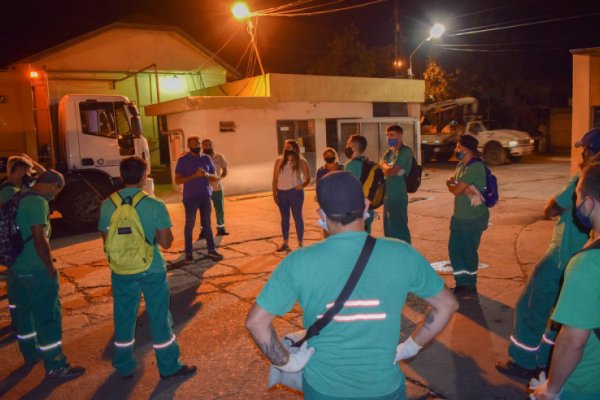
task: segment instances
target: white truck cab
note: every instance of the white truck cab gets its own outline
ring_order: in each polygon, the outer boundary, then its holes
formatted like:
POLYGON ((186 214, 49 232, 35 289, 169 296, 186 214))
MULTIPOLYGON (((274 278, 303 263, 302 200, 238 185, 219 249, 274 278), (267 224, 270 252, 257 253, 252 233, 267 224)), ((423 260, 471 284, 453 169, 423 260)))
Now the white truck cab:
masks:
POLYGON ((523 156, 534 153, 534 139, 527 133, 522 131, 506 129, 488 130, 485 124, 481 121, 471 121, 466 124, 464 134, 470 134, 479 140, 479 151, 483 153, 486 162, 492 165, 501 165, 505 163, 507 157, 514 162, 519 160, 523 156))

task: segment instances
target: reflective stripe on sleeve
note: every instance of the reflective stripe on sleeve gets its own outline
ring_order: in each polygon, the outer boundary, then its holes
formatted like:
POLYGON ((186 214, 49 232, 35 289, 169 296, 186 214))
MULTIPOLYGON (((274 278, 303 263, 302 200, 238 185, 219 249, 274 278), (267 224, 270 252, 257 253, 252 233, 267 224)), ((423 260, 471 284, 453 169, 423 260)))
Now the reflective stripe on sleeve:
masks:
POLYGON ((174 334, 171 339, 166 342, 158 344, 153 344, 153 347, 156 349, 162 349, 167 347, 174 343, 176 338, 174 334))
POLYGON ((531 347, 519 342, 512 334, 510 337, 511 342, 518 347, 526 351, 530 352, 534 352, 538 351, 540 346, 532 347, 531 347))
POLYGON ((24 335, 17 335, 17 339, 21 340, 25 340, 30 339, 36 337, 36 332, 32 332, 24 335))
POLYGON ((44 346, 38 345, 38 348, 42 351, 46 351, 51 350, 58 347, 62 345, 62 341, 57 341, 57 342, 44 346))
POLYGON ((12 304, 8 304, 8 308, 11 309, 16 309, 17 307, 17 306, 12 304))
POLYGON ((119 342, 115 341, 114 344, 117 347, 124 348, 129 347, 133 345, 135 341, 135 339, 130 340, 132 341, 126 342, 119 342))

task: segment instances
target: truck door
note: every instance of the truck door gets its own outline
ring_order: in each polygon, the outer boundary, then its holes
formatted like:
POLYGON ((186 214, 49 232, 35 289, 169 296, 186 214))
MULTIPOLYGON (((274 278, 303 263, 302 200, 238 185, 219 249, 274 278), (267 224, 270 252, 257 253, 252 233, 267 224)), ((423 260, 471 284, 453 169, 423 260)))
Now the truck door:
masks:
POLYGON ((136 154, 134 138, 124 106, 125 102, 97 101, 84 101, 79 104, 79 111, 82 135, 78 135, 79 149, 81 160, 81 168, 86 169, 100 169, 114 177, 119 177, 119 164, 122 158, 136 154))

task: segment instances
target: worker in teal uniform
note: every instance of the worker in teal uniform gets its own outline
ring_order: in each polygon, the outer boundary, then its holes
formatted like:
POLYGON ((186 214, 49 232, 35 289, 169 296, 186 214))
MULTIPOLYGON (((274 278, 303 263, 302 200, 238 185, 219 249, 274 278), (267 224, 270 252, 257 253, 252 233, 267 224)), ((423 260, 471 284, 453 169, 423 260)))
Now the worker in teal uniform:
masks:
POLYGON ((9 306, 20 349, 27 365, 31 365, 41 358, 43 360, 47 378, 63 380, 75 378, 86 373, 84 368, 69 364, 62 350, 61 306, 59 296, 59 284, 58 275, 51 252, 49 240, 51 232, 49 207, 48 202, 60 193, 65 184, 64 178, 58 171, 48 170, 39 175, 31 190, 25 189, 15 196, 20 196, 16 218, 25 246, 23 250, 9 269, 8 280, 8 292, 9 306))
MULTIPOLYGON (((536 376, 540 370, 547 367, 552 346, 557 333, 557 327, 552 323, 548 325, 548 321, 559 294, 561 281, 566 267, 571 257, 582 248, 588 240, 589 229, 583 228, 574 216, 575 198, 575 190, 580 176, 574 175, 565 187, 549 199, 544 210, 545 218, 559 217, 554 229, 550 244, 545 254, 536 266, 516 305, 512 332, 508 351, 510 360, 496 362, 496 367, 500 372, 513 377, 527 379, 536 376)), ((594 160, 600 151, 600 128, 594 128, 588 132, 574 146, 583 148, 581 168, 582 169, 594 160)))
POLYGON ((380 163, 386 178, 386 190, 384 200, 384 236, 397 238, 405 241, 410 244, 411 240, 410 232, 408 226, 408 196, 405 175, 411 174, 413 155, 411 149, 403 144, 403 130, 401 126, 395 124, 388 127, 386 131, 387 142, 390 148, 382 155, 380 163))
MULTIPOLYGON (((348 159, 344 166, 344 170, 351 172, 360 182, 363 168, 363 163, 367 158, 363 154, 367 147, 368 143, 366 137, 356 134, 349 137, 344 150, 345 155, 348 159)), ((374 218, 375 213, 374 210, 368 210, 369 217, 365 221, 365 231, 371 234, 371 228, 374 218)), ((362 185, 364 182, 361 181, 362 185)))
POLYGON ((479 193, 483 193, 486 186, 486 172, 484 162, 471 162, 474 158, 479 156, 477 139, 469 135, 462 135, 457 144, 455 152, 458 162, 455 172, 446 182, 448 189, 454 196, 454 209, 450 227, 450 235, 448 247, 456 285, 453 291, 457 295, 477 295, 477 277, 479 260, 478 249, 483 231, 487 228, 489 220, 489 210, 479 193))
MULTIPOLYGON (((145 239, 148 243, 153 244, 153 255, 151 263, 145 271, 131 274, 119 274, 112 271, 111 278, 114 301, 114 344, 115 348, 112 365, 123 378, 131 378, 135 367, 133 356, 136 323, 141 295, 143 294, 147 313, 150 318, 150 326, 153 345, 161 378, 166 379, 195 373, 196 367, 182 364, 179 357, 180 351, 172 328, 173 320, 169 309, 170 303, 170 293, 167 279, 165 259, 158 247, 169 248, 173 240, 171 220, 165 205, 162 201, 145 195, 139 195, 146 182, 146 162, 138 157, 131 157, 121 160, 120 171, 125 187, 117 193, 123 199, 132 198, 132 204, 137 212, 144 231, 145 239)), ((116 209, 114 202, 109 197, 102 204, 98 228, 106 242, 112 216, 116 209)))

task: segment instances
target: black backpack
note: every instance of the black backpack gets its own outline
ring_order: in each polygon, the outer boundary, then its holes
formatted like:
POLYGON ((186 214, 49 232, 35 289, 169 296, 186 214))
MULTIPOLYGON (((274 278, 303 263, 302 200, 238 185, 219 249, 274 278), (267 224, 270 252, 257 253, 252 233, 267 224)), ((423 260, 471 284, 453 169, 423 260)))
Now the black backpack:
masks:
POLYGON ((405 178, 407 191, 409 193, 415 193, 420 186, 422 177, 422 166, 418 164, 416 160, 413 155, 412 160, 412 165, 411 170, 409 175, 404 174, 405 178))
POLYGON ((25 240, 22 239, 20 229, 16 222, 16 220, 19 204, 21 200, 32 195, 38 195, 34 192, 29 191, 17 193, 0 208, 0 265, 11 266, 22 252, 25 245, 32 237, 31 236, 25 240))
POLYGON ((363 194, 370 202, 369 210, 378 209, 383 203, 385 195, 385 177, 382 169, 380 165, 366 158, 362 159, 362 167, 360 181, 363 186, 363 194))

